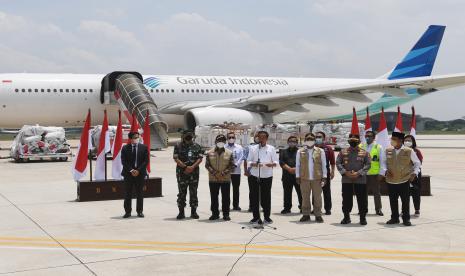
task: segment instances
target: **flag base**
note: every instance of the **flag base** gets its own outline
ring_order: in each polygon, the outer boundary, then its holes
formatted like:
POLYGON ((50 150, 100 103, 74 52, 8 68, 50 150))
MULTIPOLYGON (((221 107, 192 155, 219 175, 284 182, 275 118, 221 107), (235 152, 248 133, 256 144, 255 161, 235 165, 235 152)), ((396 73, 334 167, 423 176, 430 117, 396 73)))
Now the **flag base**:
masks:
MULTIPOLYGON (((77 181, 77 197, 76 201, 82 202, 89 201, 96 201, 111 200, 124 199, 125 195, 125 186, 123 180, 118 180, 110 179, 106 181, 77 181)), ((162 197, 162 178, 158 177, 154 177, 145 180, 145 183, 143 189, 143 194, 144 198, 157 197, 162 197)), ((135 190, 133 196, 135 199, 135 190)))

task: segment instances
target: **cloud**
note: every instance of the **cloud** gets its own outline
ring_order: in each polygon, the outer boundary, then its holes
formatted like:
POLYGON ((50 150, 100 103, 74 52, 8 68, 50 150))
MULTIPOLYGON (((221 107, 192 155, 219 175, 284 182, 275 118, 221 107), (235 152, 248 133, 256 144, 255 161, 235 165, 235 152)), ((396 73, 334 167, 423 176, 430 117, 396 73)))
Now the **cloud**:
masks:
POLYGON ((260 17, 258 20, 259 23, 264 24, 278 25, 279 26, 284 25, 288 22, 287 21, 281 18, 273 17, 260 17))

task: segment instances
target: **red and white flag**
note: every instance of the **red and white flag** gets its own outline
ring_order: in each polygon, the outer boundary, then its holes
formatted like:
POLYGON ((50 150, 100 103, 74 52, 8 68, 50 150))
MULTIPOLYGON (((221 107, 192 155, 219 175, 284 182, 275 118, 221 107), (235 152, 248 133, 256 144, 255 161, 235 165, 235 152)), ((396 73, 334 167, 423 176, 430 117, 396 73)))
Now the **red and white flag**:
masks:
POLYGON ((119 111, 119 118, 118 122, 115 136, 113 144, 112 153, 113 157, 112 162, 112 175, 113 179, 117 179, 118 180, 122 179, 122 175, 121 175, 123 167, 121 161, 121 152, 123 141, 123 134, 121 116, 121 111, 119 111))
POLYGON ((75 158, 73 159, 73 163, 72 172, 74 181, 78 181, 87 174, 87 170, 88 156, 89 152, 92 148, 90 128, 91 122, 91 113, 89 109, 83 129, 81 134, 80 141, 75 158))
POLYGON ((357 116, 356 115, 356 111, 354 107, 353 110, 353 114, 351 130, 351 134, 360 135, 359 127, 358 122, 357 116))
POLYGON ((402 118, 400 110, 400 108, 398 105, 398 109, 396 122, 394 130, 394 132, 400 132, 402 133, 403 131, 402 118))
POLYGON ((149 112, 147 111, 144 124, 143 133, 143 143, 147 146, 148 150, 148 160, 147 169, 147 173, 149 173, 151 172, 150 163, 150 147, 151 149, 150 141, 150 137, 149 112))
POLYGON ((361 141, 362 143, 366 143, 365 135, 367 131, 372 131, 372 129, 370 117, 369 113, 369 109, 367 106, 366 110, 365 127, 363 133, 363 135, 361 135, 361 141))
POLYGON ((389 147, 390 145, 390 141, 388 132, 387 125, 384 113, 384 108, 382 108, 379 125, 378 132, 376 136, 376 142, 380 145, 385 149, 389 147))
MULTIPOLYGON (((130 132, 137 132, 138 134, 140 127, 136 117, 135 113, 132 114, 131 127, 130 132)), ((129 144, 131 143, 131 142, 129 138, 127 140, 128 145, 129 144)))
POLYGON ((110 141, 110 137, 108 129, 108 124, 107 113, 105 109, 104 114, 104 118, 101 131, 99 140, 99 144, 97 154, 95 174, 94 176, 96 181, 97 180, 103 180, 105 179, 106 169, 106 153, 108 153, 111 149, 110 141))
POLYGON ((410 136, 411 134, 414 138, 416 135, 416 116, 414 107, 412 105, 412 116, 411 121, 410 136))

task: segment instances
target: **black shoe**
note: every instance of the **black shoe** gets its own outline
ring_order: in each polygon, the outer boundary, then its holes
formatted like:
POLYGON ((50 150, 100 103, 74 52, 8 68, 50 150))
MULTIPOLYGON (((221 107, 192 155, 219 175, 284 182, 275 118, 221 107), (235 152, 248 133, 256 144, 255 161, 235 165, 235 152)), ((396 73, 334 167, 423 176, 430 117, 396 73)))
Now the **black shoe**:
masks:
POLYGON ((314 210, 313 210, 309 213, 314 214, 314 210))
POLYGON ((230 221, 231 219, 229 215, 224 215, 223 218, 224 221, 230 221))
POLYGON ((145 217, 143 213, 141 212, 140 214, 139 212, 137 216, 141 218, 144 218, 145 217))
POLYGON ((291 213, 290 209, 283 209, 281 212, 281 214, 287 214, 291 213))
POLYGON ((272 219, 268 217, 269 218, 264 218, 264 222, 268 224, 274 223, 273 222, 273 220, 272 219))
POLYGON ((247 212, 251 213, 252 211, 252 209, 250 208, 248 208, 247 212))
POLYGON ((300 209, 299 212, 300 213, 302 214, 302 209, 300 209))
POLYGON ((319 223, 323 223, 324 221, 322 217, 321 216, 317 216, 316 218, 316 222, 319 223))
POLYGON ((383 210, 377 210, 376 213, 378 216, 384 216, 383 212, 381 211, 383 210))
POLYGON ((175 218, 179 220, 180 220, 185 218, 184 208, 179 208, 179 213, 177 217, 175 218))
POLYGON ((367 221, 365 217, 361 217, 360 220, 360 224, 363 225, 367 225, 367 221))
POLYGON ((399 224, 401 222, 397 219, 398 220, 394 219, 391 219, 385 223, 389 225, 395 224, 399 224))
POLYGON ((300 222, 306 222, 311 220, 310 216, 308 215, 303 215, 300 220, 300 222))
POLYGON ((403 225, 406 226, 412 226, 412 223, 409 221, 403 221, 403 225))
POLYGON ((123 218, 127 218, 131 217, 131 214, 129 213, 125 213, 123 217, 123 218))
POLYGON ((199 219, 199 216, 196 211, 197 208, 195 207, 191 207, 191 218, 194 219, 199 219))
POLYGON ((331 211, 329 210, 328 209, 325 213, 325 215, 331 215, 331 211))
POLYGON ((254 219, 250 220, 250 224, 254 224, 259 222, 258 221, 261 219, 257 218, 252 218, 254 219))
POLYGON ((418 210, 416 210, 414 215, 417 217, 421 216, 420 215, 420 211, 418 210))
POLYGON ((209 220, 214 221, 212 220, 216 220, 220 218, 218 214, 212 214, 212 216, 210 216, 209 220))
POLYGON ((351 220, 349 216, 344 216, 343 220, 340 222, 340 223, 344 225, 346 224, 350 224, 351 222, 351 220))
POLYGON ((238 206, 232 208, 234 209, 232 210, 237 211, 241 211, 242 209, 238 206))

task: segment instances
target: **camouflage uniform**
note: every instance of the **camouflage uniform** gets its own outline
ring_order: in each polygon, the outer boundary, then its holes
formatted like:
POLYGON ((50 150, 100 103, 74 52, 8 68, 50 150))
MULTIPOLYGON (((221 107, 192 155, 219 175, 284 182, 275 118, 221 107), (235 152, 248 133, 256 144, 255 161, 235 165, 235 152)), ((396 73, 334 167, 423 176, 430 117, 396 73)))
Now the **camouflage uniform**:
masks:
MULTIPOLYGON (((186 206, 186 200, 187 190, 189 187, 189 195, 190 197, 189 201, 190 207, 196 208, 198 204, 197 192, 199 179, 199 167, 195 168, 193 172, 189 174, 184 173, 185 168, 181 168, 180 166, 176 166, 176 174, 178 185, 178 190, 177 201, 178 207, 183 208, 186 206)), ((174 151, 173 158, 182 161, 185 165, 190 166, 194 164, 198 159, 203 159, 203 152, 200 145, 194 142, 189 144, 182 141, 174 147, 174 151)))

